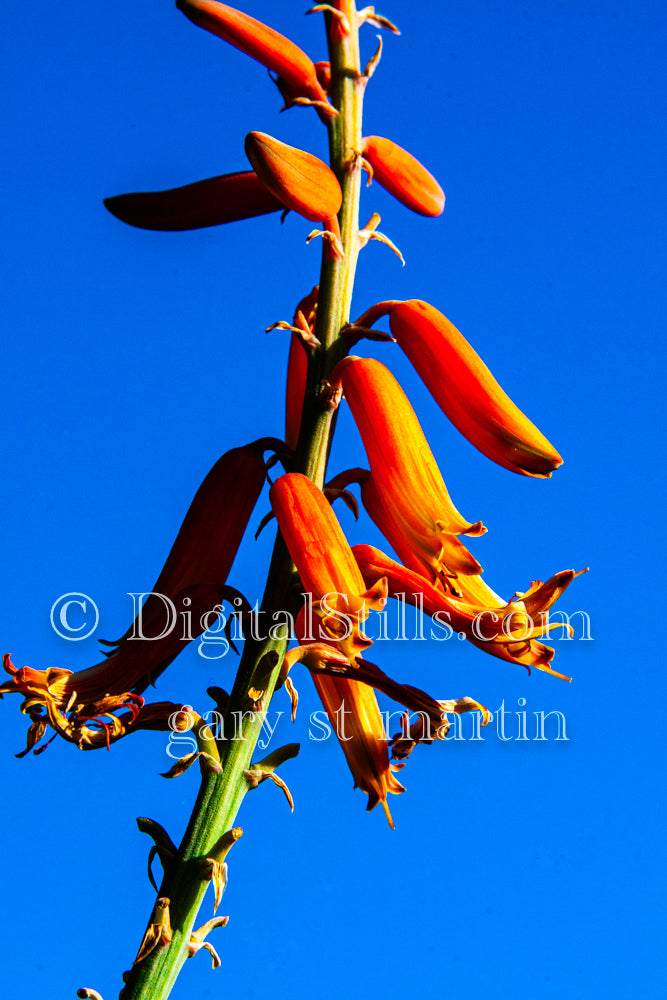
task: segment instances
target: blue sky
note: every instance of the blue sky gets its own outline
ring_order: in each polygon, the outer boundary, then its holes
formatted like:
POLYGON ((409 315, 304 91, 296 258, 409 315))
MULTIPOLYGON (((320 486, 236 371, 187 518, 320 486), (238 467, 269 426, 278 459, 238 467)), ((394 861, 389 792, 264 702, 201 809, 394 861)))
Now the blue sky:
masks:
MULTIPOLYGON (((308 716, 319 707, 308 677, 295 678, 303 702, 294 728, 281 694, 272 707, 285 712, 275 738, 302 741, 302 755, 283 770, 297 802, 293 817, 273 785, 248 796, 239 819, 246 833, 230 857, 230 884, 222 908, 232 919, 217 941, 224 967, 213 974, 203 953, 189 962, 172 996, 359 997, 422 988, 478 1000, 491 992, 519 1000, 653 995, 665 975, 659 966, 663 670, 660 649, 660 503, 664 483, 661 437, 664 349, 662 136, 664 7, 656 2, 418 3, 379 8, 403 28, 401 38, 385 37, 385 56, 367 92, 365 132, 390 137, 418 156, 442 182, 448 205, 438 221, 415 217, 375 185, 364 192, 362 214, 382 213, 382 228, 404 252, 406 267, 378 243, 363 250, 355 296, 356 313, 384 298, 425 298, 446 313, 478 350, 509 393, 559 449, 566 462, 549 482, 525 479, 492 465, 450 426, 395 346, 368 345, 368 353, 388 363, 412 399, 458 508, 490 529, 474 546, 491 586, 507 596, 560 569, 592 567, 566 594, 561 607, 590 614, 593 641, 557 642, 556 666, 574 678, 572 685, 501 663, 459 642, 376 644, 373 657, 386 672, 442 697, 473 696, 493 710, 527 711, 529 740, 486 738, 418 748, 402 773, 408 792, 391 802, 396 831, 355 792, 337 744, 309 739, 308 716), (535 712, 557 710, 566 717, 568 740, 534 741, 535 712)), ((263 329, 290 314, 318 278, 319 250, 304 243, 310 224, 291 215, 281 228, 276 216, 190 233, 148 233, 123 226, 104 211, 102 198, 127 191, 160 189, 244 168, 243 136, 259 129, 324 156, 325 133, 314 113, 278 114, 280 100, 262 68, 194 26, 163 0, 75 6, 36 1, 2 11, 7 151, 3 161, 5 315, 2 643, 18 665, 80 669, 99 660, 96 639, 119 636, 130 622, 130 593, 151 587, 198 483, 224 450, 282 429, 286 338, 263 329), (57 596, 74 590, 93 597, 101 612, 97 634, 77 644, 55 636, 48 614, 57 596)), ((164 736, 141 733, 106 752, 84 754, 57 742, 42 756, 16 761, 27 725, 11 697, 2 704, 3 841, 7 994, 28 990, 64 1000, 84 984, 116 997, 154 897, 144 873, 148 842, 133 826, 136 815, 154 816, 178 841, 197 790, 194 772, 167 784, 164 736)), ((158 684, 158 697, 202 705, 207 685, 232 686, 234 659, 207 660, 188 647, 158 684)), ((248 11, 289 35, 315 59, 326 57, 321 21, 294 5, 254 0, 248 11)), ((247 538, 230 581, 258 597, 273 536, 268 529, 256 544, 247 538)), ((363 455, 348 413, 342 413, 331 470, 358 464, 363 455)), ((341 521, 352 542, 379 540, 374 528, 342 511, 341 521)))

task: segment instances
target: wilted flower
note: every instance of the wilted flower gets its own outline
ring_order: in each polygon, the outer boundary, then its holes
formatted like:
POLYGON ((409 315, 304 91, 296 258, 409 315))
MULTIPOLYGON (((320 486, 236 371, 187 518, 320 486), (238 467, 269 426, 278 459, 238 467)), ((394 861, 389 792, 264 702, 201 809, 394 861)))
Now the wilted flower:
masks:
POLYGON ((336 216, 342 201, 342 192, 336 176, 327 164, 312 154, 291 146, 261 132, 250 132, 245 139, 245 151, 258 176, 266 186, 285 206, 312 221, 327 221, 336 216))
POLYGON ((536 427, 526 418, 502 389, 481 359, 461 334, 446 317, 428 303, 418 300, 409 300, 392 304, 389 315, 391 332, 444 412, 464 436, 483 453, 502 466, 523 475, 546 478, 562 463, 561 457, 536 427))
POLYGON ((165 191, 128 193, 104 199, 105 207, 116 217, 129 225, 149 230, 172 231, 190 230, 232 222, 285 209, 284 205, 270 192, 253 171, 245 171, 218 176, 165 191))
POLYGON ((431 217, 439 216, 444 210, 445 196, 439 184, 420 162, 404 149, 388 139, 376 136, 364 137, 362 147, 363 155, 373 171, 373 178, 403 204, 414 212, 431 217))
POLYGON ((387 801, 387 793, 397 794, 405 790, 394 776, 389 760, 388 743, 376 696, 372 687, 349 679, 315 674, 313 678, 317 690, 343 751, 357 787, 368 794, 368 811, 381 802, 390 826, 394 827, 387 801))
POLYGON ((558 572, 545 583, 534 581, 526 593, 517 593, 507 603, 490 589, 480 575, 463 577, 456 581, 462 592, 459 597, 454 597, 431 583, 417 572, 401 565, 376 548, 368 545, 356 545, 352 550, 363 576, 367 580, 381 575, 387 578, 389 595, 417 605, 440 624, 466 637, 472 644, 498 658, 541 670, 563 679, 570 680, 548 666, 554 655, 554 649, 536 641, 539 637, 555 628, 569 627, 560 622, 548 623, 548 611, 578 574, 573 570, 558 572))

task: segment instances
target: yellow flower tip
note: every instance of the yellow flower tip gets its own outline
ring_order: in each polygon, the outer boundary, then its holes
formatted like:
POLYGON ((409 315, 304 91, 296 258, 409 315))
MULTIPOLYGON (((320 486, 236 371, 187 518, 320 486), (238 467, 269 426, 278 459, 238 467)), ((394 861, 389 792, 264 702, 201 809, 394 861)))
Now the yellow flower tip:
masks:
POLYGON ((342 192, 335 174, 323 161, 309 153, 284 143, 264 133, 251 131, 245 139, 245 151, 256 173, 271 193, 286 206, 311 221, 327 220, 337 215, 342 202, 342 192))
POLYGON ((518 408, 507 395, 469 343, 445 316, 428 303, 418 300, 406 300, 393 306, 390 312, 390 327, 392 334, 445 414, 463 435, 480 451, 498 464, 517 473, 536 478, 549 478, 552 472, 562 464, 561 456, 539 430, 518 408))
POLYGON ((362 151, 364 157, 371 167, 374 178, 404 205, 419 214, 431 217, 438 217, 444 211, 445 196, 439 184, 420 162, 404 149, 388 139, 377 136, 364 137, 362 151))
POLYGON ((227 5, 211 0, 176 0, 176 6, 195 24, 231 44, 276 73, 283 83, 285 95, 294 102, 297 98, 304 98, 310 101, 326 103, 327 95, 319 81, 316 67, 304 51, 283 35, 258 20, 227 5))
POLYGON ((387 800, 388 799, 384 798, 381 800, 383 809, 389 825, 392 830, 394 830, 395 826, 388 804, 387 800))

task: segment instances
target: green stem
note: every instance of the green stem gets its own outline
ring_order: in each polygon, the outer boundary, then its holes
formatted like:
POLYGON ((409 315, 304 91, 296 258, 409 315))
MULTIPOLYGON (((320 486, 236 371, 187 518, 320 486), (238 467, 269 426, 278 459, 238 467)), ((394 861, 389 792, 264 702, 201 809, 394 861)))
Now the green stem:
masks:
MULTIPOLYGON (((234 738, 219 741, 222 774, 203 772, 199 793, 175 862, 165 874, 158 895, 169 899, 172 940, 168 946, 157 947, 131 969, 121 995, 123 1000, 166 1000, 188 955, 188 943, 207 888, 198 859, 206 858, 219 838, 233 827, 240 805, 249 787, 244 772, 248 769, 274 689, 289 637, 287 627, 281 637, 267 640, 246 639, 225 722, 242 719, 234 738), (254 687, 264 690, 261 712, 249 712, 249 690, 254 687), (265 654, 275 653, 275 664, 267 677, 265 654)), ((316 334, 322 345, 311 358, 295 467, 322 487, 335 424, 335 411, 323 409, 320 398, 321 386, 348 348, 341 331, 349 319, 359 245, 358 220, 361 171, 356 155, 361 147, 362 104, 365 81, 360 77, 357 18, 354 0, 339 0, 339 8, 347 15, 352 31, 342 36, 328 15, 327 22, 332 78, 332 102, 340 113, 329 125, 331 167, 338 176, 344 194, 339 219, 344 257, 332 257, 325 243, 322 258, 316 334)), ((271 612, 292 608, 291 587, 294 566, 279 535, 273 553, 261 609, 264 621, 271 621, 271 612)))

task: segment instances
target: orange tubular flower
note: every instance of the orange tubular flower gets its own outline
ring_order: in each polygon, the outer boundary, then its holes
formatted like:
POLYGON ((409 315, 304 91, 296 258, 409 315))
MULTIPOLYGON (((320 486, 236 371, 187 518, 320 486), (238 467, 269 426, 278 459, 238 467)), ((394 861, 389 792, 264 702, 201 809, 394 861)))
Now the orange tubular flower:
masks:
POLYGON ((543 633, 557 627, 567 627, 562 623, 547 624, 547 612, 578 574, 573 570, 558 572, 545 583, 534 581, 528 591, 516 594, 510 602, 505 602, 487 586, 480 576, 466 577, 459 581, 463 592, 460 599, 454 598, 431 584, 416 572, 402 566, 376 548, 368 545, 357 545, 352 550, 365 580, 374 579, 381 574, 387 578, 390 596, 402 595, 403 600, 419 605, 431 617, 436 616, 441 625, 449 625, 454 631, 462 633, 473 645, 501 659, 539 669, 565 680, 571 679, 551 669, 549 665, 554 656, 554 649, 536 641, 543 633))
POLYGON ((251 131, 246 137, 245 144, 246 154, 257 174, 265 185, 285 206, 312 221, 329 220, 336 216, 342 202, 342 192, 335 174, 322 160, 304 151, 284 143, 264 133, 251 131))
POLYGON ((561 457, 545 437, 521 412, 506 394, 471 346, 446 317, 428 303, 418 300, 409 300, 392 305, 390 312, 390 327, 393 335, 443 411, 462 434, 479 450, 501 466, 526 476, 546 478, 562 463, 561 457))
POLYGON ((386 580, 378 579, 367 589, 351 550, 330 504, 321 491, 304 475, 290 472, 276 480, 270 491, 270 501, 281 532, 298 571, 304 590, 312 596, 314 610, 321 622, 322 638, 336 642, 354 666, 354 657, 372 642, 361 633, 361 625, 367 618, 370 609, 381 609, 386 601, 386 580))
POLYGON ((65 738, 82 745, 86 740, 86 725, 93 719, 115 731, 115 711, 124 707, 136 712, 144 700, 136 696, 158 677, 184 647, 184 643, 199 636, 207 628, 207 617, 224 598, 225 582, 265 480, 264 451, 276 443, 271 439, 260 439, 252 444, 229 451, 212 468, 195 495, 163 569, 141 611, 141 615, 102 662, 76 673, 54 667, 41 672, 25 666, 17 671, 6 657, 5 668, 12 678, 0 686, 0 693, 20 693, 26 698, 21 708, 43 732, 46 721, 65 738), (187 609, 189 625, 184 629, 180 617, 179 603, 187 609))
POLYGON ((404 149, 388 139, 376 136, 364 137, 362 147, 363 155, 373 171, 373 178, 398 200, 414 212, 431 217, 437 217, 444 211, 445 196, 439 184, 420 162, 404 149))
POLYGON ((372 687, 347 679, 313 674, 315 686, 339 741, 354 779, 355 785, 368 795, 367 811, 372 810, 380 801, 392 830, 394 825, 387 802, 387 793, 398 794, 405 790, 393 775, 389 760, 388 743, 375 693, 372 687))
MULTIPOLYGON (((368 795, 367 811, 372 810, 380 801, 392 830, 394 826, 387 802, 387 793, 397 794, 405 790, 393 775, 388 752, 388 743, 374 688, 369 682, 363 683, 351 678, 350 674, 360 672, 364 667, 348 665, 348 676, 334 676, 314 670, 309 657, 300 658, 309 667, 317 691, 341 746, 354 779, 354 787, 359 788, 368 795)), ((307 633, 303 609, 297 618, 296 635, 301 641, 307 633)), ((323 667, 322 644, 310 643, 305 648, 317 650, 317 655, 311 658, 323 667)), ((328 642, 332 652, 338 648, 336 644, 328 642)))
POLYGON ((138 228, 163 231, 181 231, 219 225, 282 210, 284 206, 265 186, 252 170, 218 176, 166 191, 129 193, 105 199, 104 203, 109 212, 121 221, 138 228))
POLYGON ((327 104, 327 95, 320 84, 315 66, 306 53, 283 35, 259 21, 227 5, 209 0, 177 0, 176 5, 192 22, 226 41, 247 54, 277 74, 285 84, 286 91, 296 97, 323 104, 327 104))
POLYGON ((437 580, 455 595, 461 593, 458 583, 459 576, 482 573, 482 567, 462 543, 456 535, 445 533, 439 535, 435 547, 432 535, 416 534, 404 520, 394 505, 388 504, 379 491, 373 475, 368 473, 359 477, 362 501, 366 511, 405 565, 428 579, 437 580))
MULTIPOLYGON (((296 449, 299 435, 308 369, 308 361, 307 352, 298 334, 292 333, 288 361, 286 385, 285 440, 289 448, 296 449)), ((312 334, 314 334, 319 286, 315 286, 307 296, 299 302, 294 314, 293 325, 297 327, 300 313, 312 334)))
MULTIPOLYGON (((446 569, 451 574, 480 572, 480 566, 454 536, 458 534, 480 535, 486 531, 481 522, 469 523, 454 507, 418 420, 405 394, 387 368, 376 360, 351 357, 343 360, 332 375, 332 382, 341 385, 364 443, 377 493, 376 513, 397 525, 407 544, 435 578, 446 569)), ((371 494, 369 486, 365 499, 371 494)))

